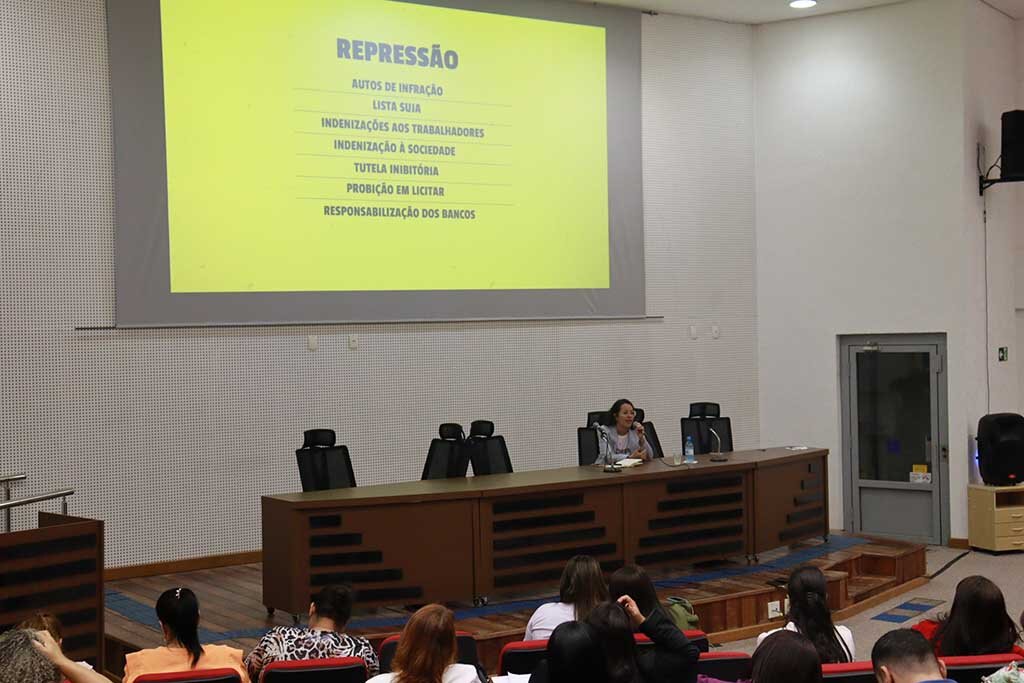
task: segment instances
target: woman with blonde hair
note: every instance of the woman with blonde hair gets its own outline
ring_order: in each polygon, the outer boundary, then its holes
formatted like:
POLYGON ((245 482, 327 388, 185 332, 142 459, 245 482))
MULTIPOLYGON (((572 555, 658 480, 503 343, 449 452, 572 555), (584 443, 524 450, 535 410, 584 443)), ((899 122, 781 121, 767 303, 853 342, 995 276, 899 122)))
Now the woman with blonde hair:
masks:
POLYGON ((466 664, 457 663, 457 646, 453 612, 441 604, 429 604, 415 612, 403 629, 392 666, 393 672, 379 675, 369 679, 368 683, 477 683, 479 679, 476 667, 466 664))

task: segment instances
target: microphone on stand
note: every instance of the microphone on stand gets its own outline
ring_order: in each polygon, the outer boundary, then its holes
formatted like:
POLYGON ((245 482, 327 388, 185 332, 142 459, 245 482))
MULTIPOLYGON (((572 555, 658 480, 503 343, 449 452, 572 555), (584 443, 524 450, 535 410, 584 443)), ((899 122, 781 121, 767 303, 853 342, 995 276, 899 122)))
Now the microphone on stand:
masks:
POLYGON ((599 441, 599 455, 604 464, 608 467, 613 467, 615 463, 607 462, 611 459, 607 456, 612 453, 612 446, 605 431, 601 428, 601 424, 596 420, 591 426, 597 433, 599 441))
POLYGON ((713 462, 728 462, 728 457, 721 452, 721 438, 714 428, 708 425, 708 430, 716 438, 716 447, 709 459, 713 462))

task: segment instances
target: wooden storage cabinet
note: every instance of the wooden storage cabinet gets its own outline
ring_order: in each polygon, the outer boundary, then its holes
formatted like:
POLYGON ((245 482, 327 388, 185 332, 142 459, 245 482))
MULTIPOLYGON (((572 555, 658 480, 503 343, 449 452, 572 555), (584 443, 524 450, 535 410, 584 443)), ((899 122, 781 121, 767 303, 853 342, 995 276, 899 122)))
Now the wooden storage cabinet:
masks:
POLYGON ((994 551, 1024 550, 1024 486, 1002 486, 970 485, 968 493, 969 515, 969 543, 973 547, 994 551))

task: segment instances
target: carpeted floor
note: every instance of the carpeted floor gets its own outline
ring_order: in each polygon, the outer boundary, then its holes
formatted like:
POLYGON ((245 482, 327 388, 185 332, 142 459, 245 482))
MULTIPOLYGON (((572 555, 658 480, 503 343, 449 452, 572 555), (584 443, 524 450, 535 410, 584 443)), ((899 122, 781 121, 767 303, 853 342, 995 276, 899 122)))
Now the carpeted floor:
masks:
MULTIPOLYGON (((908 627, 922 619, 929 618, 948 610, 957 583, 967 576, 982 575, 994 581, 1004 592, 1009 614, 1015 619, 1019 618, 1024 607, 1024 591, 1021 587, 1024 576, 1024 553, 1010 553, 998 556, 982 552, 957 550, 943 547, 929 547, 927 556, 929 576, 938 573, 928 584, 842 622, 853 631, 858 661, 869 659, 872 646, 881 635, 895 628, 908 627), (901 624, 875 618, 880 614, 888 612, 915 598, 932 599, 943 603, 925 611, 913 611, 914 615, 901 624), (942 570, 952 560, 953 564, 942 570)), ((756 638, 724 644, 723 650, 752 652, 756 644, 756 638)))

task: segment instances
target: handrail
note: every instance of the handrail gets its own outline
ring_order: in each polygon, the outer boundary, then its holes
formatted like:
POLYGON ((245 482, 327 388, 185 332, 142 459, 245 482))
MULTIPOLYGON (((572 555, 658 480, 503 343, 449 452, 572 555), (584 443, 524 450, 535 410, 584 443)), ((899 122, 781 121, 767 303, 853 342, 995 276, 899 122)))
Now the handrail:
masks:
POLYGON ((24 473, 19 473, 21 474, 0 475, 0 483, 3 483, 15 481, 19 481, 27 479, 27 475, 24 473))
POLYGON ((67 514, 67 506, 66 497, 76 494, 74 489, 63 490, 22 499, 0 502, 0 510, 4 510, 24 505, 56 499, 62 497, 62 513, 67 514))

